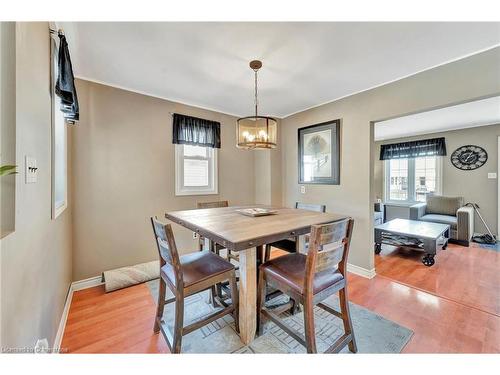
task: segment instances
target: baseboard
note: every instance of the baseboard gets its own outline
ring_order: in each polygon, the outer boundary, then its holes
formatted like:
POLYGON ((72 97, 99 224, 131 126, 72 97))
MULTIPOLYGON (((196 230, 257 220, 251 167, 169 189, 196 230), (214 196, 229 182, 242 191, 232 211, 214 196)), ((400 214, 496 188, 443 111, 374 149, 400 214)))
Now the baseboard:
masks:
POLYGON ((103 284, 101 276, 96 276, 90 278, 73 282, 71 285, 73 291, 77 291, 93 287, 98 286, 103 284))
POLYGON ((73 294, 76 290, 77 291, 97 286, 102 285, 102 280, 101 276, 94 277, 78 281, 72 282, 69 287, 60 321, 54 342, 52 347, 55 349, 54 353, 58 353, 58 350, 61 349, 61 345, 64 332, 69 311, 71 305, 73 294))
POLYGON ((59 349, 61 349, 61 345, 67 319, 69 313, 69 309, 71 305, 72 297, 73 295, 72 284, 70 284, 66 298, 64 307, 56 335, 52 348, 56 350, 53 353, 57 354, 59 349))
POLYGON ((347 271, 352 273, 366 278, 371 279, 376 276, 375 268, 374 268, 370 270, 348 263, 347 266, 347 271))

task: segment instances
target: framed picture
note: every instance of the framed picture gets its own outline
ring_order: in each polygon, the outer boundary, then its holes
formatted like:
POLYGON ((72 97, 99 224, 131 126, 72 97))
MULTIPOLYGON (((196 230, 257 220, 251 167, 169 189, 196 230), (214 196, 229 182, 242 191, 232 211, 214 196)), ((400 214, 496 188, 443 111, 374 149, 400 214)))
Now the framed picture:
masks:
POLYGON ((298 129, 299 184, 321 184, 340 185, 340 119, 327 122, 318 124, 298 129))

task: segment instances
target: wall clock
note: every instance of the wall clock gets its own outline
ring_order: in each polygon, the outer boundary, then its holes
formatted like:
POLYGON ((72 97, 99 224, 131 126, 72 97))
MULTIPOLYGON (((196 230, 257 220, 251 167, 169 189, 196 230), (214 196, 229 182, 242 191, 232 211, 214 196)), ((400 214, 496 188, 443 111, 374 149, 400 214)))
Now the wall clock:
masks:
POLYGON ((461 170, 474 170, 479 168, 485 164, 488 158, 486 150, 479 146, 471 145, 465 145, 458 148, 452 153, 451 158, 451 163, 457 168, 461 170))

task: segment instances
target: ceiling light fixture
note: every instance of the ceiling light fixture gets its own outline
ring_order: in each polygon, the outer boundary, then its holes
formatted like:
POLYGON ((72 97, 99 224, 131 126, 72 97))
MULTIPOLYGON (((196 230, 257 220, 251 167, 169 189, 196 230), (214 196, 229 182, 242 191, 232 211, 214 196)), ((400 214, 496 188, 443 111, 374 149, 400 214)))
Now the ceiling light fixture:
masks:
POLYGON ((262 62, 258 60, 252 60, 249 65, 254 72, 255 76, 255 114, 251 116, 240 118, 237 121, 237 147, 244 149, 273 149, 277 147, 277 122, 275 118, 264 116, 258 116, 258 71, 262 66, 262 62))

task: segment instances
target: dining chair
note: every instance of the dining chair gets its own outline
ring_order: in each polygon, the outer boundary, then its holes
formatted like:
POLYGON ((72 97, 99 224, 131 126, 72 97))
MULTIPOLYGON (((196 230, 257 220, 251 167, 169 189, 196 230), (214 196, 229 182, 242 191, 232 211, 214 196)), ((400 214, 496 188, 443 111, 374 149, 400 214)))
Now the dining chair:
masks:
POLYGON ((182 336, 198 329, 228 314, 232 314, 234 319, 237 332, 239 332, 238 299, 235 270, 233 265, 215 254, 208 251, 198 251, 179 257, 172 229, 170 224, 165 224, 152 217, 151 220, 159 254, 160 264, 160 283, 156 316, 153 332, 157 333, 161 331, 169 348, 172 353, 180 353, 181 349, 182 336), (218 301, 223 307, 211 314, 184 327, 184 309, 185 297, 210 289, 214 292, 214 285, 228 280, 233 297, 230 306, 223 301, 218 301), (163 318, 165 305, 175 301, 174 331, 172 334, 163 318), (166 290, 167 286, 175 296, 166 300, 166 290))
MULTIPOLYGON (((228 283, 221 283, 216 286, 216 294, 212 293, 212 302, 215 306, 215 301, 214 296, 218 296, 220 299, 225 300, 230 298, 230 288, 228 287, 228 283)), ((197 209, 204 209, 215 208, 228 207, 230 203, 226 200, 221 201, 201 202, 197 203, 197 209)), ((224 249, 223 246, 213 242, 214 241, 209 241, 209 250, 220 256, 220 251, 224 249)), ((226 260, 230 262, 233 260, 239 263, 239 257, 228 249, 226 251, 226 260)), ((199 238, 199 248, 201 252, 205 247, 205 238, 200 235, 199 238)), ((238 271, 238 265, 234 268, 238 271)))
POLYGON ((354 223, 352 218, 337 222, 320 225, 313 225, 310 238, 310 246, 307 255, 297 253, 289 254, 275 258, 261 265, 259 275, 257 304, 258 314, 258 331, 260 336, 263 332, 264 319, 269 319, 296 340, 307 348, 308 353, 317 353, 314 320, 314 305, 343 320, 344 334, 340 337, 325 352, 338 352, 348 345, 350 352, 357 352, 356 344, 348 304, 346 268, 350 242, 354 223), (273 309, 265 306, 266 285, 276 288, 304 306, 304 328, 305 336, 285 324, 279 315, 288 310, 293 301, 273 309), (324 300, 337 292, 339 292, 340 312, 323 303, 324 300))
MULTIPOLYGON (((291 253, 297 252, 298 241, 298 237, 294 237, 278 241, 268 244, 266 244, 265 249, 264 261, 268 261, 270 259, 271 251, 272 247, 291 253)), ((298 202, 296 202, 295 207, 297 209, 302 209, 312 211, 320 212, 324 213, 326 210, 326 205, 314 204, 309 204, 298 202)))
MULTIPOLYGON (((197 208, 200 209, 219 208, 224 207, 228 207, 229 205, 228 200, 223 201, 201 202, 197 202, 197 208)), ((224 247, 220 245, 212 242, 210 242, 210 250, 214 252, 219 255, 220 250, 224 247)), ((204 249, 205 247, 205 238, 200 235, 199 238, 199 247, 200 251, 204 249)), ((230 255, 229 257, 230 252, 228 251, 227 259, 230 260, 230 255)))

